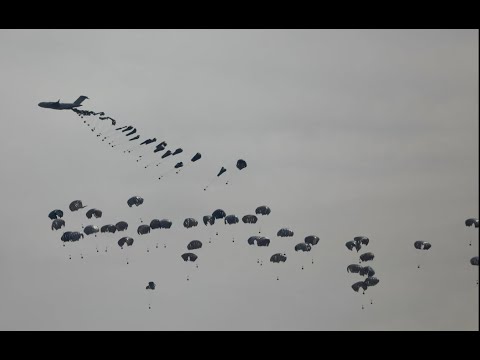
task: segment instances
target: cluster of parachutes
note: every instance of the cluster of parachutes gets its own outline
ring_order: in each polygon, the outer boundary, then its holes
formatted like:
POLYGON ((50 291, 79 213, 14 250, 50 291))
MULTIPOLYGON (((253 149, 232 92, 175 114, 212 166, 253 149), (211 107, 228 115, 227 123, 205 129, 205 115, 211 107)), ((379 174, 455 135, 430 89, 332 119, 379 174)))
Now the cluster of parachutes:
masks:
MULTIPOLYGON (((145 169, 155 166, 158 167, 163 163, 173 157, 184 152, 183 148, 179 147, 177 148, 167 149, 167 142, 163 140, 159 141, 156 137, 142 139, 138 133, 137 128, 131 125, 126 125, 115 128, 117 121, 111 117, 105 116, 105 112, 97 112, 86 110, 80 110, 76 108, 72 109, 80 118, 95 116, 99 116, 90 123, 84 120, 84 123, 89 127, 92 132, 98 131, 96 135, 103 142, 107 141, 109 146, 113 148, 123 148, 123 153, 128 154, 135 154, 140 150, 147 150, 136 157, 136 162, 144 164, 145 169), (160 152, 164 152, 161 156, 155 155, 160 152), (110 124, 103 120, 111 120, 110 124), (154 144, 153 148, 149 144, 154 144)), ((197 161, 202 157, 201 152, 197 152, 191 157, 189 163, 184 160, 178 161, 168 170, 157 178, 161 180, 174 171, 178 175, 184 167, 197 161)), ((226 167, 222 166, 215 178, 203 189, 206 190, 211 186, 215 179, 219 177, 227 171, 226 167)), ((241 170, 247 167, 247 163, 243 158, 236 161, 236 169, 241 170)), ((227 179, 226 184, 230 183, 227 179)))
MULTIPOLYGON (((347 266, 347 272, 357 274, 366 277, 365 279, 354 283, 351 287, 356 293, 362 288, 365 295, 365 291, 370 287, 376 286, 379 282, 379 279, 375 277, 375 270, 370 266, 362 266, 358 264, 351 264, 347 266)), ((364 236, 357 236, 353 238, 355 239, 349 241, 345 244, 348 250, 353 251, 355 248, 357 252, 362 248, 362 245, 367 246, 370 241, 368 237, 364 236)), ((375 257, 372 252, 367 252, 360 255, 360 263, 365 262, 372 261, 375 257)), ((369 302, 373 305, 373 299, 369 302)), ((362 304, 362 310, 364 307, 362 304)))
MULTIPOLYGON (((468 227, 474 226, 475 228, 479 228, 479 219, 475 218, 470 218, 466 220, 465 221, 465 225, 468 227)), ((470 259, 470 264, 474 266, 479 266, 479 257, 477 256, 475 256, 470 259)), ((472 241, 471 240, 469 244, 470 246, 472 245, 472 241)), ((478 286, 478 278, 476 282, 478 286)))

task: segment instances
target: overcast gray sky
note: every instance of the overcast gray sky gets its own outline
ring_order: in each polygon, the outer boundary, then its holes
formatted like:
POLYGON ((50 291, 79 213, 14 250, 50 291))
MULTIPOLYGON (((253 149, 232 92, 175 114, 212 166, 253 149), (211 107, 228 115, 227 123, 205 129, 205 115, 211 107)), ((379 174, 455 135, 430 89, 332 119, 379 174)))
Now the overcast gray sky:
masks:
POLYGON ((478 271, 468 261, 478 253, 478 229, 464 227, 465 218, 479 216, 478 30, 0 30, 1 198, 2 248, 0 252, 0 330, 478 330, 478 271), (204 156, 198 163, 161 181, 156 178, 169 167, 146 169, 117 149, 112 149, 95 137, 73 112, 38 108, 40 101, 72 102, 81 94, 89 97, 82 108, 105 112, 121 125, 135 125, 140 135, 166 141, 172 148, 183 147, 183 162, 198 151, 204 156), (264 204, 272 208, 270 216, 261 218, 262 234, 272 239, 270 248, 250 247, 245 240, 258 232, 259 226, 243 224, 185 229, 180 225, 187 216, 199 219, 219 207, 240 217, 264 204), (370 244, 364 249, 376 254, 371 264, 381 282, 362 295, 349 287, 362 277, 346 272, 347 265, 358 262, 358 254, 347 250, 344 243, 358 235, 369 236, 370 244), (135 246, 122 250, 115 244, 120 234, 89 237, 63 248, 60 237, 64 230, 81 230, 81 225, 109 223, 128 220, 135 246), (174 222, 172 229, 139 236, 135 233, 141 219, 168 218, 174 222), (103 219, 87 220, 84 210, 71 214, 67 204, 76 199, 104 211, 103 219), (205 246, 197 251, 199 267, 180 258, 190 240, 200 239, 205 246), (67 228, 53 233, 47 214, 56 207, 64 210, 67 228), (312 233, 322 240, 310 253, 295 253, 293 246, 312 233), (417 239, 432 242, 431 250, 419 253, 412 246, 417 239), (125 202, 132 195, 144 196, 144 205, 130 209, 125 202), (276 231, 285 225, 295 231, 294 238, 276 238, 276 231), (284 251, 289 259, 283 264, 268 263, 270 255, 284 251), (223 165, 229 170, 206 191, 202 190, 223 165), (239 172, 234 166, 238 158, 245 158, 249 167, 239 172), (150 294, 144 289, 148 281, 156 281, 157 289, 150 294))

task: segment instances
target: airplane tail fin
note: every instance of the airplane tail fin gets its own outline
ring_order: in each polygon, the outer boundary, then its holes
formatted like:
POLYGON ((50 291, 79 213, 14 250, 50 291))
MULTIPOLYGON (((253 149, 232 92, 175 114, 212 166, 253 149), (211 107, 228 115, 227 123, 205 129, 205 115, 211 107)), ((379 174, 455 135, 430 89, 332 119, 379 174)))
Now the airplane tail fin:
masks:
POLYGON ((74 103, 74 105, 78 105, 77 106, 81 105, 82 102, 86 99, 88 99, 88 97, 84 96, 80 96, 74 103))

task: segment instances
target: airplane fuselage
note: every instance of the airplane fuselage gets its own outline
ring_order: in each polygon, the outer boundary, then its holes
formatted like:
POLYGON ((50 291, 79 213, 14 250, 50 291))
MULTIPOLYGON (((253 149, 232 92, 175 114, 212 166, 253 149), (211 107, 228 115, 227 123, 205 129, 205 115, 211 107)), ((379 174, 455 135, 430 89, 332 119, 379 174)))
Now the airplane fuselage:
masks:
POLYGON ((71 103, 60 103, 60 99, 56 102, 40 102, 38 105, 39 107, 52 109, 59 110, 69 110, 82 106, 81 104, 85 99, 89 98, 85 96, 80 96, 75 102, 71 103))
POLYGON ((77 105, 73 103, 68 103, 50 102, 42 102, 37 105, 43 108, 46 108, 60 110, 65 110, 72 109, 77 107, 82 106, 81 104, 77 105))

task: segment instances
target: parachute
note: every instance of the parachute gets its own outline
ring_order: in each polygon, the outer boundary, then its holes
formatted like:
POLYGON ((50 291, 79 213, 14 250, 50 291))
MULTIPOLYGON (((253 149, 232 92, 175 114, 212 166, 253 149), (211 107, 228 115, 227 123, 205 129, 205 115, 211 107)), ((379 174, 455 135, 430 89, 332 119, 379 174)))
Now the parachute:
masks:
POLYGON ((197 260, 198 256, 192 253, 185 253, 181 255, 182 259, 186 262, 188 261, 195 262, 197 260))
POLYGON ((259 237, 261 238, 257 239, 257 246, 263 247, 266 246, 268 247, 270 243, 270 239, 269 239, 265 237, 259 237))
POLYGON ((423 241, 415 241, 414 246, 417 249, 423 250, 427 250, 431 248, 431 244, 427 242, 423 241))
POLYGON ((470 261, 471 265, 475 266, 479 266, 479 257, 477 256, 470 259, 470 261))
POLYGON ((229 215, 224 218, 224 223, 227 224, 235 224, 239 222, 239 219, 234 215, 229 215))
POLYGON ((185 228, 197 227, 198 223, 195 219, 191 218, 188 218, 184 220, 183 224, 185 228))
POLYGON ((193 156, 191 160, 191 162, 195 162, 201 158, 201 154, 199 153, 195 153, 197 154, 193 156))
POLYGON ((314 235, 306 236, 304 242, 313 246, 317 244, 318 244, 319 240, 320 240, 319 237, 318 237, 314 235))
POLYGON ((121 221, 119 222, 118 222, 115 226, 118 232, 119 231, 123 231, 128 229, 128 225, 125 221, 121 221))
POLYGON ((89 225, 84 228, 84 232, 87 236, 88 235, 94 234, 99 232, 99 230, 98 226, 94 225, 89 225))
POLYGON ((227 171, 224 167, 222 167, 217 175, 218 178, 220 176, 227 171))
POLYGON ((356 243, 356 242, 352 240, 345 243, 346 247, 351 251, 352 251, 354 247, 357 251, 357 252, 359 251, 361 247, 360 243, 356 243))
POLYGON ((187 245, 187 249, 190 250, 194 250, 202 248, 202 242, 198 240, 193 240, 187 245))
POLYGON ((154 139, 148 139, 141 143, 140 145, 147 145, 153 142, 156 142, 156 138, 152 138, 154 139))
POLYGON ((101 233, 109 232, 110 233, 115 233, 117 231, 117 227, 114 225, 108 224, 110 225, 105 225, 101 227, 100 232, 101 230, 101 233))
POLYGON ((294 232, 289 229, 285 228, 281 228, 277 233, 277 236, 282 237, 292 237, 294 234, 294 232))
POLYGON ((61 240, 64 242, 70 241, 71 242, 79 241, 79 239, 84 237, 85 236, 81 233, 77 232, 73 232, 67 231, 62 235, 61 240))
POLYGON ((58 230, 65 226, 65 221, 62 219, 57 219, 53 220, 51 227, 52 230, 58 230))
POLYGON ((176 155, 183 152, 183 149, 181 148, 177 148, 172 154, 172 156, 176 155))
POLYGON ((177 169, 183 167, 183 162, 180 162, 178 163, 173 167, 177 169))
POLYGON ((226 213, 221 209, 219 209, 215 210, 212 214, 212 217, 215 219, 220 219, 226 217, 226 213))
POLYGON ((472 227, 470 226, 474 225, 476 229, 477 228, 479 227, 479 219, 474 218, 470 218, 465 221, 465 225, 468 227, 472 227))
POLYGON ((95 208, 88 210, 86 214, 87 218, 91 219, 93 215, 96 218, 101 218, 102 216, 102 210, 94 209, 95 208))
MULTIPOLYGON (((367 267, 361 267, 359 272, 361 276, 365 276, 365 275, 370 278, 371 277, 376 274, 373 268, 369 266, 365 266, 367 267)), ((368 283, 367 284, 370 286, 368 283)))
POLYGON ((373 286, 374 286, 379 283, 379 279, 378 279, 375 277, 370 277, 366 278, 364 282, 368 287, 373 286))
POLYGON ((164 141, 160 142, 162 143, 157 144, 155 149, 154 152, 155 153, 159 151, 163 151, 167 145, 168 144, 164 141))
POLYGON ((142 204, 143 204, 144 200, 144 199, 138 196, 134 196, 129 199, 128 199, 127 203, 129 207, 133 207, 131 206, 136 205, 137 207, 142 204))
POLYGON ((150 233, 150 226, 145 224, 141 225, 137 228, 137 234, 142 235, 144 235, 150 233))
POLYGON ((255 236, 251 236, 247 241, 249 245, 254 245, 256 240, 257 247, 258 246, 269 246, 271 240, 265 237, 255 236))
POLYGON ((123 246, 126 244, 128 246, 132 246, 134 241, 134 239, 130 237, 122 237, 119 241, 118 239, 118 244, 123 250, 123 246))
POLYGON ((172 153, 170 150, 169 150, 168 150, 160 157, 163 159, 173 154, 172 153))
POLYGON ((356 292, 358 292, 361 287, 364 291, 367 290, 368 286, 364 281, 360 281, 358 282, 357 282, 352 285, 352 289, 356 292))
POLYGON ((54 220, 58 218, 62 218, 63 216, 63 211, 59 210, 60 209, 56 209, 52 211, 51 211, 48 216, 51 220, 54 220))
POLYGON ((215 222, 215 218, 214 216, 206 215, 204 216, 203 217, 203 221, 205 225, 206 227, 207 225, 208 224, 213 225, 215 222))
POLYGON ((269 215, 271 213, 271 209, 267 206, 263 205, 265 206, 260 206, 256 208, 255 213, 258 215, 269 215))
POLYGON ((153 229, 168 229, 172 226, 172 222, 170 220, 166 219, 158 220, 159 219, 155 219, 150 222, 150 228, 153 229))
POLYGON ((154 290, 156 286, 154 282, 149 282, 147 286, 146 287, 147 290, 154 290))
POLYGON ((69 208, 72 212, 76 211, 82 208, 84 208, 87 206, 83 206, 83 205, 81 200, 75 200, 70 203, 69 208))
POLYGON ((236 167, 240 170, 241 170, 247 167, 247 163, 243 160, 241 159, 237 161, 236 167))
POLYGON ((369 238, 368 238, 364 236, 356 236, 358 237, 354 237, 353 241, 357 244, 359 244, 368 245, 369 241, 369 238))
POLYGON ((362 268, 360 265, 356 264, 352 264, 347 267, 347 272, 352 273, 361 273, 359 272, 363 269, 362 268))
POLYGON ((258 218, 254 215, 246 215, 242 217, 242 219, 243 223, 248 224, 255 224, 257 222, 258 218))
POLYGON ((306 243, 300 243, 295 246, 295 251, 300 251, 307 252, 311 251, 311 245, 310 245, 306 243))
POLYGON ((287 258, 285 254, 278 253, 273 255, 272 255, 270 259, 270 262, 277 263, 284 262, 288 259, 287 258))
POLYGON ((366 252, 368 253, 365 253, 361 255, 360 256, 360 260, 365 262, 368 261, 373 260, 374 258, 374 254, 370 252, 366 252))

